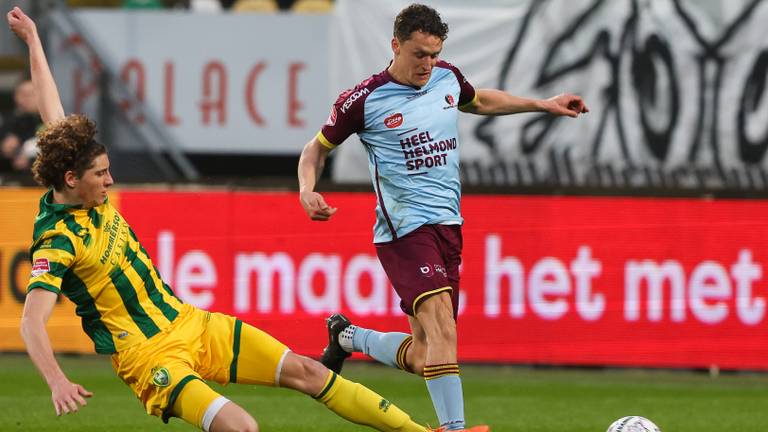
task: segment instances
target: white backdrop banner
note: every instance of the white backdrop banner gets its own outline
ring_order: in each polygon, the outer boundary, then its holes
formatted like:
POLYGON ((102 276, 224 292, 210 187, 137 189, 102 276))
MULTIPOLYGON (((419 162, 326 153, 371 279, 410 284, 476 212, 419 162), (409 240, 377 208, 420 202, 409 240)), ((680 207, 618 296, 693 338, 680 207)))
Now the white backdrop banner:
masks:
MULTIPOLYGON (((583 95, 592 112, 576 120, 539 114, 525 114, 502 117, 461 116, 460 124, 462 167, 465 183, 474 184, 735 189, 763 189, 768 186, 765 155, 768 144, 768 25, 768 1, 619 0, 522 0, 479 2, 425 1, 438 10, 451 29, 441 57, 458 66, 476 88, 499 88, 520 96, 543 98, 567 91, 583 95)), ((338 0, 331 33, 331 83, 336 93, 383 69, 392 56, 390 45, 394 16, 411 1, 338 0)), ((333 177, 340 181, 364 181, 369 178, 361 146, 348 143, 338 149, 333 177)))
MULTIPOLYGON (((327 116, 329 99, 328 86, 328 48, 329 16, 292 14, 197 14, 166 11, 106 11, 80 10, 74 14, 105 55, 105 61, 150 109, 186 152, 213 153, 298 154, 327 116)), ((69 112, 98 112, 99 95, 94 62, 87 66, 74 61, 72 51, 83 45, 80 36, 74 33, 54 39, 49 49, 53 67, 69 112)), ((131 135, 117 132, 116 139, 131 135)))

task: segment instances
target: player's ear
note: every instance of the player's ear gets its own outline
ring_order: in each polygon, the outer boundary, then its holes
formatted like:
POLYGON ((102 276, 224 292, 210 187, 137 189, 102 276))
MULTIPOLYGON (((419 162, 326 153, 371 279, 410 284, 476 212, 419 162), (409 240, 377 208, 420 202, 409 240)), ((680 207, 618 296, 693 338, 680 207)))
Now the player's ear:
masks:
POLYGON ((393 37, 391 42, 391 46, 392 50, 395 55, 399 55, 400 49, 400 43, 397 38, 398 37, 393 37))
POLYGON ((74 171, 69 170, 64 173, 64 181, 66 187, 73 188, 78 184, 79 179, 77 176, 74 171))

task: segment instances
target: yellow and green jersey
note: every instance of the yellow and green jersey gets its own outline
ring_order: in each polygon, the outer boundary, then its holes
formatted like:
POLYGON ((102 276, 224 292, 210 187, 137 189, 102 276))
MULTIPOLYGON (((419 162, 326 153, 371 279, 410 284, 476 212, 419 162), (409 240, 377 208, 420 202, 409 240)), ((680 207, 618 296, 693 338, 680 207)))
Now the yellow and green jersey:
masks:
POLYGON ((83 329, 94 342, 97 353, 108 354, 118 352, 153 336, 169 325, 181 312, 183 304, 163 281, 144 249, 129 226, 116 209, 107 201, 91 209, 52 203, 53 191, 48 191, 40 200, 39 213, 35 221, 31 251, 32 271, 27 291, 39 288, 63 294, 76 304, 76 314, 81 317, 83 329))

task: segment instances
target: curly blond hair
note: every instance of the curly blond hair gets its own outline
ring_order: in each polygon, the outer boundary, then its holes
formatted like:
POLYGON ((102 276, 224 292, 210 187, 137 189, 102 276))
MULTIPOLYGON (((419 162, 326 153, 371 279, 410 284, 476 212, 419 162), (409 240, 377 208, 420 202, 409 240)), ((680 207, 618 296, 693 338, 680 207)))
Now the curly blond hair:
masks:
POLYGON ((43 186, 57 190, 62 190, 65 185, 64 174, 68 171, 73 171, 77 177, 81 177, 88 168, 92 166, 94 159, 98 156, 106 153, 106 147, 94 139, 97 131, 95 123, 82 115, 70 115, 48 126, 37 134, 38 155, 32 167, 32 171, 36 181, 43 186))

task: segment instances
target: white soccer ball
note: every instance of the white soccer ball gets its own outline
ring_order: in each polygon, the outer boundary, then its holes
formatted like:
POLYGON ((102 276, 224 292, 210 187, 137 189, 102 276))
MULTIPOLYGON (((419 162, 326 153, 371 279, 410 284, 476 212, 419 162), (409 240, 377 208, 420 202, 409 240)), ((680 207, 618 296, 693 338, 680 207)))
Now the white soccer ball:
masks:
POLYGON ((646 418, 639 416, 628 416, 619 419, 610 425, 606 432, 661 432, 658 426, 646 418))

